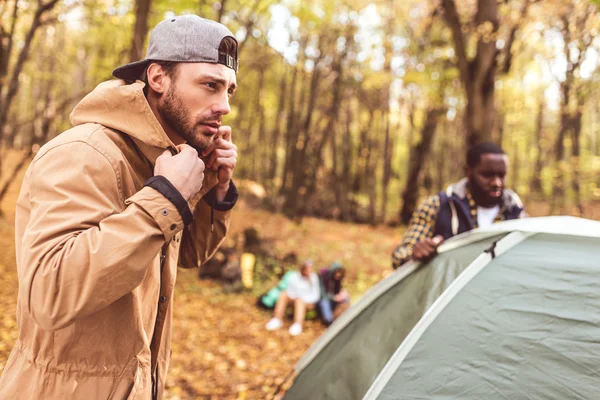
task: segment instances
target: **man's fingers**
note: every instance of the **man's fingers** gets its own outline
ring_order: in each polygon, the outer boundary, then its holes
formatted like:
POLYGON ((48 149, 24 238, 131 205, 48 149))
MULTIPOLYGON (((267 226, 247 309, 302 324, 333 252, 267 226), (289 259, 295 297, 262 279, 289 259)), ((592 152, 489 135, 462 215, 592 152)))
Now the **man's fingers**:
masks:
POLYGON ((422 249, 426 252, 430 252, 434 250, 435 249, 434 245, 429 241, 431 240, 427 240, 427 241, 422 242, 422 249))
POLYGON ((189 145, 185 144, 180 144, 182 145, 178 145, 177 147, 180 153, 188 153, 197 157, 197 152, 194 148, 189 145))
POLYGON ((436 235, 432 240, 433 245, 437 247, 438 246, 443 243, 444 239, 443 236, 439 235, 436 235))
POLYGON ((222 138, 226 141, 228 142, 232 142, 232 131, 230 126, 221 126, 218 131, 218 136, 222 138))
POLYGON ((207 156, 210 155, 217 147, 217 142, 222 139, 218 138, 217 139, 213 141, 213 143, 204 150, 203 149, 202 154, 203 156, 207 156))
POLYGON ((220 158, 216 158, 210 167, 213 170, 217 171, 219 168, 224 167, 234 168, 236 164, 236 160, 233 158, 224 158, 218 157, 220 158))
POLYGON ((436 251, 436 247, 433 243, 433 239, 426 239, 416 244, 413 251, 413 258, 420 260, 426 259, 434 255, 436 251))
POLYGON ((172 156, 171 152, 169 150, 165 150, 157 159, 156 161, 158 162, 159 158, 161 160, 171 158, 172 156))
POLYGON ((209 147, 205 149, 202 153, 203 156, 207 156, 212 153, 215 149, 233 149, 237 151, 237 146, 231 142, 226 140, 222 138, 217 138, 209 147))
POLYGON ((215 149, 210 155, 207 161, 207 164, 209 168, 213 168, 212 167, 215 161, 219 158, 236 158, 237 154, 236 150, 231 149, 227 150, 221 149, 215 149))

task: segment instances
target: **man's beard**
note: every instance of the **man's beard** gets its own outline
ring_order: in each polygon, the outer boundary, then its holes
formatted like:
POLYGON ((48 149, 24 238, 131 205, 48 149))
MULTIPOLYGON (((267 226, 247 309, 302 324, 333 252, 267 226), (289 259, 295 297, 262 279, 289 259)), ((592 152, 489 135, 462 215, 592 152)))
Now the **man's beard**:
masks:
POLYGON ((162 107, 159 107, 159 112, 166 123, 170 126, 185 140, 187 144, 195 148, 199 153, 213 143, 214 136, 205 135, 200 131, 201 127, 200 125, 201 121, 196 124, 190 116, 190 112, 181 99, 175 92, 175 86, 171 86, 166 94, 162 107))
POLYGON ((493 207, 502 203, 502 196, 496 198, 492 197, 480 186, 477 183, 474 179, 469 179, 469 187, 472 196, 478 206, 487 207, 493 207))

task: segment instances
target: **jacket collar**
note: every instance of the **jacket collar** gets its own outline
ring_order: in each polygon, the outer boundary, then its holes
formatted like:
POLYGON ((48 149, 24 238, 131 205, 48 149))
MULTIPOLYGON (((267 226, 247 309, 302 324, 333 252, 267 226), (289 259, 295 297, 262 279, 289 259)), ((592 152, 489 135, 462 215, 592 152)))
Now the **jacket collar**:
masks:
MULTIPOLYGON (((467 198, 468 188, 468 178, 465 177, 459 181, 453 184, 449 185, 445 192, 448 197, 457 197, 461 200, 465 200, 467 198)), ((504 189, 502 195, 501 209, 502 208, 506 209, 519 208, 523 209, 523 205, 518 195, 513 191, 509 189, 504 189)))

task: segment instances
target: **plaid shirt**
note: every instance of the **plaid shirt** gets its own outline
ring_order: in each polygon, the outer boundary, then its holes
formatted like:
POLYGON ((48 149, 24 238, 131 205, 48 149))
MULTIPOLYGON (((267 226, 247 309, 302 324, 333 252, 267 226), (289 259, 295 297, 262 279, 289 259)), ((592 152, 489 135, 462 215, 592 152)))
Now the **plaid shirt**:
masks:
MULTIPOLYGON (((395 269, 407 262, 412 258, 413 250, 415 244, 429 238, 433 238, 438 215, 440 210, 440 196, 437 194, 426 198, 415 211, 412 216, 409 225, 401 243, 395 250, 392 255, 392 264, 395 269)), ((471 217, 475 228, 478 228, 477 206, 468 189, 466 195, 468 199, 471 217)), ((505 207, 502 205, 494 221, 497 222, 504 220, 504 215, 505 207)))

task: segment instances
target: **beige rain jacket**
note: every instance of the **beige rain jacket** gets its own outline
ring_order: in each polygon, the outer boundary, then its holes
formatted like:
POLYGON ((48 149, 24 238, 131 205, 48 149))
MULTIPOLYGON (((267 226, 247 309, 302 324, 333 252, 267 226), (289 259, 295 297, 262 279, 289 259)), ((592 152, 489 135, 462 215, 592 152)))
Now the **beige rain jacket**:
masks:
POLYGON ((214 211, 214 231, 211 233, 211 206, 201 198, 217 183, 216 173, 207 171, 201 192, 188 202, 194 216, 193 223, 185 228, 177 208, 159 192, 143 183, 153 175, 153 165, 157 157, 173 144, 160 126, 143 95, 143 82, 126 85, 121 81, 110 81, 101 84, 78 104, 70 117, 74 127, 44 145, 28 168, 18 201, 16 215, 16 249, 19 284, 17 319, 20 328, 18 340, 7 362, 0 381, 0 399, 50 400, 55 399, 161 399, 169 363, 173 299, 177 267, 197 267, 210 258, 225 237, 229 223, 229 211, 214 211))

